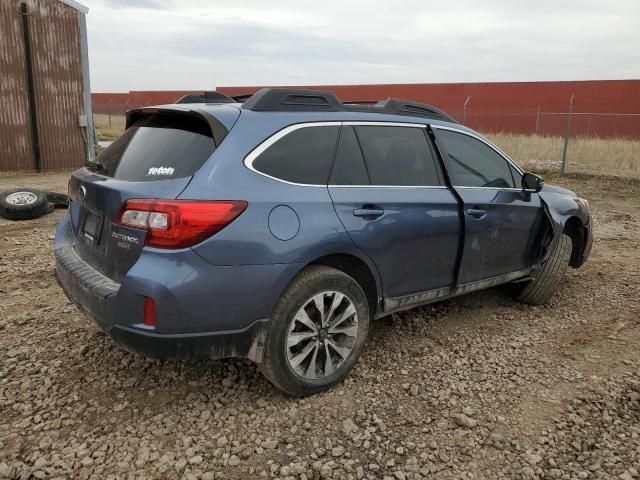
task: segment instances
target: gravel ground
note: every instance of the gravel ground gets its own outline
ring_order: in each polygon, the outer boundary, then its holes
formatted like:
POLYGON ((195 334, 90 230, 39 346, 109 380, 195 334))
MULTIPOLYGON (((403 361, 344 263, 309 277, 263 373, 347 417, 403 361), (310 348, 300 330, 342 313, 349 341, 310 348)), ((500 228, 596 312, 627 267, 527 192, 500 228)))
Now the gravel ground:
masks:
MULTIPOLYGON (((591 200, 596 224, 596 241, 590 262, 580 270, 570 270, 560 292, 543 308, 515 304, 501 288, 405 312, 376 322, 364 353, 349 379, 331 391, 303 400, 287 398, 273 389, 248 361, 158 363, 120 350, 68 302, 53 278, 52 242, 54 228, 63 211, 29 222, 0 222, 0 478, 182 478, 191 479, 302 478, 375 479, 470 478, 640 479, 640 255, 640 188, 638 183, 583 177, 557 181, 591 200)), ((0 177, 0 189, 16 185, 35 185, 65 191, 65 175, 0 177)))

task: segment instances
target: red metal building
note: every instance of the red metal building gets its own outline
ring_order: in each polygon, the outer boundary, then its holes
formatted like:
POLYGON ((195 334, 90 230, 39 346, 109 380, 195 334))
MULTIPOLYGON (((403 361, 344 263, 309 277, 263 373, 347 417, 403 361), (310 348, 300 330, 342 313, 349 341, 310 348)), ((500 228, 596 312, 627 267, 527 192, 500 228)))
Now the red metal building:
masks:
MULTIPOLYGON (((350 85, 334 85, 296 86, 302 88, 334 90, 342 101, 378 100, 395 97, 419 101, 437 106, 472 127, 485 132, 537 133, 543 135, 564 135, 567 121, 566 113, 572 96, 574 114, 572 133, 576 135, 620 136, 640 138, 640 80, 602 80, 596 81, 515 82, 471 83, 350 85)), ((174 102, 189 91, 179 91, 145 92, 138 91, 122 94, 93 94, 95 113, 122 114, 125 110, 134 106, 174 102)), ((262 87, 230 87, 217 87, 216 90, 231 96, 253 93, 262 87)))

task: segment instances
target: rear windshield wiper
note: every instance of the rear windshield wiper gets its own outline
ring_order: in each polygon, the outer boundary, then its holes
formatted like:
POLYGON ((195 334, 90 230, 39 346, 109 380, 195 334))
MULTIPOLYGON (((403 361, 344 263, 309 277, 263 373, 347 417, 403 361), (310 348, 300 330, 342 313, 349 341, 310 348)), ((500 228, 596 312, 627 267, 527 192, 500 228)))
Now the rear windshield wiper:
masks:
POLYGON ((84 167, 91 171, 101 171, 105 169, 105 165, 98 163, 94 161, 88 161, 84 163, 84 167))

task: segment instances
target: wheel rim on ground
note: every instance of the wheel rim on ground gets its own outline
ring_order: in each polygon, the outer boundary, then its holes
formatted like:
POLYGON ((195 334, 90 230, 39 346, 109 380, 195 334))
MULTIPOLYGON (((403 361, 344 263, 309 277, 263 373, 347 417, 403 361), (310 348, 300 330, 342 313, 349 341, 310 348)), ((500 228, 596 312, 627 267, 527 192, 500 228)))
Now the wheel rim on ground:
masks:
POLYGON ((26 191, 19 191, 11 194, 6 197, 7 202, 13 205, 26 205, 33 204, 37 200, 37 196, 34 193, 26 191))
POLYGON ((296 313, 289 327, 287 337, 286 354, 289 365, 298 376, 307 379, 320 379, 331 374, 340 368, 354 348, 358 331, 358 316, 354 305, 351 299, 342 293, 335 291, 325 291, 315 295, 306 301, 296 313))

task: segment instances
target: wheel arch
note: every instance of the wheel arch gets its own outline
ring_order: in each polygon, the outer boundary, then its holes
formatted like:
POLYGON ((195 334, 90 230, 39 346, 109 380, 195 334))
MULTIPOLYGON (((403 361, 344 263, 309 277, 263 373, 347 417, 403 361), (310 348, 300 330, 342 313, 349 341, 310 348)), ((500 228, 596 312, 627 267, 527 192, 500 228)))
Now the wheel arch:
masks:
POLYGON ((580 219, 576 216, 570 216, 565 222, 563 228, 563 233, 567 234, 571 238, 572 244, 572 251, 569 266, 576 268, 580 266, 585 245, 585 227, 580 219))
POLYGON ((319 257, 308 263, 305 268, 310 265, 323 265, 335 268, 354 278, 364 291, 368 301, 372 318, 374 317, 378 308, 381 295, 381 287, 379 279, 374 270, 365 260, 355 255, 347 253, 335 253, 319 257))

